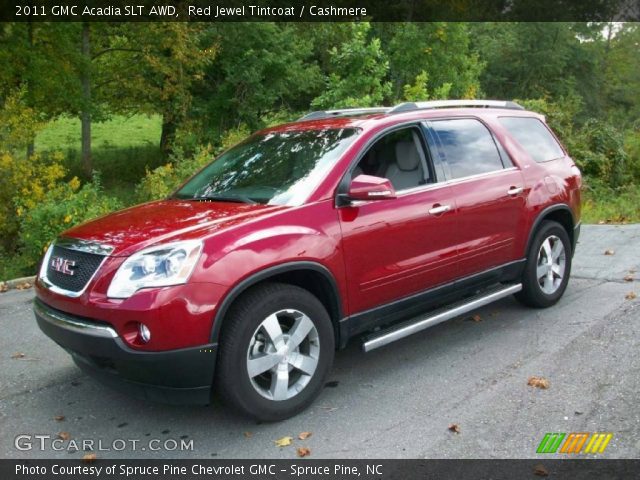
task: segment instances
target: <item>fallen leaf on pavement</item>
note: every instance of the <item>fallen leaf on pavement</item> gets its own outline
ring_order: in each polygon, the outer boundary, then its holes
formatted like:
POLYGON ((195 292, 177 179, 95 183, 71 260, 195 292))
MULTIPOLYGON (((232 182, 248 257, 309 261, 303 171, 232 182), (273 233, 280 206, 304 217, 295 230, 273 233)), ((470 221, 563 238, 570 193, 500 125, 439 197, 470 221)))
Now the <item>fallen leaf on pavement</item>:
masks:
POLYGON ((471 317, 471 319, 475 322, 479 322, 483 320, 479 314, 476 314, 471 317))
POLYGON ((82 461, 86 463, 90 463, 94 462, 97 458, 97 455, 94 453, 87 453, 82 457, 82 461))
POLYGON ((629 293, 625 295, 625 299, 628 300, 632 300, 636 298, 637 296, 638 295, 634 292, 629 292, 629 293))
POLYGON ((64 441, 70 440, 71 436, 68 432, 59 432, 57 436, 58 436, 58 438, 64 441))
POLYGON ((605 249, 604 255, 606 255, 610 256, 615 254, 615 251, 611 249, 607 249, 606 251, 605 249))
POLYGON ((309 448, 305 447, 298 447, 297 449, 297 453, 298 457, 305 457, 310 455, 311 454, 311 450, 309 448))
POLYGON ((634 280, 634 276, 631 274, 624 276, 623 280, 627 282, 633 282, 634 280))
POLYGON ((538 388, 543 389, 548 389, 550 384, 548 380, 542 377, 534 376, 530 376, 527 382, 527 385, 538 388))
POLYGON ((534 475, 541 476, 548 476, 549 474, 548 470, 543 466, 543 465, 539 464, 535 466, 533 471, 534 475))
POLYGON ((244 433, 244 437, 247 438, 251 438, 253 435, 253 433, 249 431, 245 431, 244 433))
POLYGON ((461 433, 460 432, 460 428, 458 424, 454 423, 453 423, 448 426, 448 430, 457 434, 461 433))
POLYGON ((301 432, 298 436, 298 437, 300 440, 304 440, 308 438, 312 435, 312 432, 310 432, 304 431, 306 432, 301 432))
POLYGON ((15 287, 18 290, 23 290, 31 288, 32 285, 30 283, 26 282, 21 284, 20 284, 15 287))
POLYGON ((293 438, 289 436, 286 436, 274 441, 275 445, 279 447, 283 447, 288 446, 292 444, 293 438))
POLYGON ((21 352, 17 352, 10 357, 13 359, 17 359, 24 358, 25 356, 25 354, 21 352))
POLYGON ((54 416, 54 420, 60 422, 65 420, 65 416, 63 415, 56 415, 58 416, 54 416))

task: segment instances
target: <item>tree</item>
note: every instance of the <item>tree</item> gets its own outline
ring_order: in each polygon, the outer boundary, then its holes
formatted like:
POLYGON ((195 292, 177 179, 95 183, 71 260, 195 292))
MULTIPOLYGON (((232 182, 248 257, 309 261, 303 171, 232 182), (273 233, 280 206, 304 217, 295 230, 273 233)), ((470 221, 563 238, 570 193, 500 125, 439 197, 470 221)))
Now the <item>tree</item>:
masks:
POLYGON ((297 35, 297 27, 292 25, 260 22, 256 23, 245 23, 225 22, 208 25, 205 35, 218 45, 218 57, 207 66, 201 89, 193 93, 197 99, 192 108, 192 114, 202 126, 203 134, 208 131, 218 138, 228 129, 237 127, 242 124, 253 130, 264 126, 264 117, 282 111, 306 109, 313 92, 317 91, 321 81, 318 66, 311 60, 312 44, 307 38, 297 35))
POLYGON ((640 62, 637 55, 640 50, 640 28, 637 23, 627 23, 620 26, 616 33, 611 27, 607 30, 602 64, 604 99, 604 106, 616 124, 631 125, 640 118, 640 105, 638 101, 640 97, 640 62))
POLYGON ((388 54, 390 67, 389 72, 393 88, 393 99, 398 99, 402 96, 405 86, 418 83, 423 72, 427 76, 430 90, 439 91, 441 97, 443 93, 452 98, 475 98, 480 92, 479 76, 484 66, 477 53, 471 51, 468 24, 460 23, 432 22, 430 23, 384 23, 377 25, 383 47, 388 54))
POLYGON ((485 23, 472 25, 473 47, 488 64, 481 76, 482 87, 489 97, 512 99, 512 98, 540 98, 546 95, 561 96, 594 89, 592 73, 596 71, 596 59, 587 53, 586 44, 582 42, 576 28, 576 24, 555 22, 535 22, 531 23, 485 23))
POLYGON ((378 105, 391 95, 391 84, 387 79, 389 63, 378 38, 368 38, 371 27, 369 23, 355 23, 350 25, 352 36, 338 47, 334 47, 329 50, 331 71, 326 78, 326 90, 312 101, 312 106, 320 108, 364 107, 378 105))

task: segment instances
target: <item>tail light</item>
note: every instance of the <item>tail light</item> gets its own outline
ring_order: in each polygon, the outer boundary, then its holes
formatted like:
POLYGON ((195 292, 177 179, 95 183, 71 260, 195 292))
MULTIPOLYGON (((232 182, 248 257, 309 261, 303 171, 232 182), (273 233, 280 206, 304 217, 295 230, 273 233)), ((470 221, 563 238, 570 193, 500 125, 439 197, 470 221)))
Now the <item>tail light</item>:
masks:
POLYGON ((572 174, 576 179, 577 186, 580 188, 582 187, 582 177, 580 169, 574 164, 572 164, 571 167, 571 172, 572 174))

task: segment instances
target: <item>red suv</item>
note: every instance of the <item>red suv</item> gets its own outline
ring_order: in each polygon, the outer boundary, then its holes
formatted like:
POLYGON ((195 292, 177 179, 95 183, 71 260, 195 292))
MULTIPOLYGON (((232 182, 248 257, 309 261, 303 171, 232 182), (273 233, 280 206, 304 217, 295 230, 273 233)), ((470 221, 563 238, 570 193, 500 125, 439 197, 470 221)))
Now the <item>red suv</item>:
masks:
POLYGON ((147 398, 180 403, 208 403, 213 389, 240 411, 262 420, 285 419, 307 407, 323 388, 337 348, 357 336, 366 352, 511 294, 530 307, 548 307, 558 301, 567 285, 580 225, 580 172, 539 115, 505 101, 445 101, 405 103, 392 108, 355 109, 313 112, 297 122, 263 130, 222 154, 166 199, 129 208, 69 229, 53 242, 44 257, 37 282, 36 317, 41 330, 68 351, 79 366, 105 382, 131 390, 147 398))

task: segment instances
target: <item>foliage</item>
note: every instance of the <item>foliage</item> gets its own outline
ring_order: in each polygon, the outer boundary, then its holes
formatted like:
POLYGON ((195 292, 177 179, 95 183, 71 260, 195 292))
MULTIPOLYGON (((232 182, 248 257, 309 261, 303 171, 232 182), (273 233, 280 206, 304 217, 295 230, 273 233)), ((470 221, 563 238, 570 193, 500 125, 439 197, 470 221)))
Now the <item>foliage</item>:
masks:
POLYGON ((197 125, 204 134, 213 134, 206 141, 216 141, 226 130, 235 128, 243 124, 254 130, 264 127, 264 118, 286 110, 307 109, 310 101, 322 85, 321 73, 318 67, 310 58, 312 54, 312 41, 299 31, 297 25, 279 24, 267 22, 251 23, 223 22, 212 24, 208 33, 219 48, 217 58, 206 68, 203 88, 196 92, 192 114, 207 121, 197 125))
POLYGON ((413 102, 429 100, 444 99, 450 98, 450 94, 453 84, 448 82, 441 85, 430 93, 428 87, 428 74, 426 71, 422 71, 417 76, 414 83, 403 87, 403 99, 409 102, 413 102))
POLYGON ((33 108, 28 105, 25 100, 26 94, 26 89, 22 87, 9 92, 0 110, 0 151, 13 151, 25 147, 28 143, 35 135, 38 130, 42 127, 42 123, 38 121, 37 115, 33 108))
POLYGON ((138 201, 142 202, 161 199, 168 196, 186 180, 211 160, 211 156, 210 147, 205 147, 193 156, 185 157, 181 149, 175 149, 172 153, 168 163, 153 170, 147 170, 147 172, 136 188, 136 197, 138 201))
MULTIPOLYGON (((161 199, 166 197, 204 166, 212 160, 214 148, 210 145, 201 148, 194 154, 187 157, 180 148, 173 152, 168 163, 153 170, 147 170, 146 174, 136 188, 136 199, 141 202, 161 199)), ((244 139, 250 133, 244 125, 229 131, 222 140, 218 152, 223 151, 244 139)))
POLYGON ((48 191, 36 205, 30 206, 22 202, 17 202, 27 211, 23 215, 19 237, 20 243, 20 251, 24 265, 32 270, 36 265, 49 243, 61 232, 85 221, 108 213, 121 207, 120 203, 105 194, 102 188, 99 176, 95 174, 91 182, 85 183, 81 188, 78 181, 60 183, 48 191))
POLYGON ((627 154, 624 149, 624 137, 621 132, 608 122, 597 119, 590 119, 580 131, 577 143, 579 147, 574 153, 576 162, 585 175, 596 178, 602 183, 611 187, 619 187, 626 183, 629 177, 629 173, 627 169, 627 154))
POLYGON ((631 178, 631 183, 638 185, 640 184, 640 121, 638 124, 628 131, 625 140, 625 144, 624 148, 628 155, 628 167, 627 169, 631 178))
POLYGON ((640 186, 631 184, 616 188, 611 187, 603 184, 596 179, 588 178, 583 189, 582 221, 585 223, 621 223, 640 222, 640 186))
MULTIPOLYGON (((43 201, 48 191, 55 189, 58 185, 67 183, 62 182, 65 175, 65 171, 61 164, 61 158, 60 154, 44 155, 35 155, 26 160, 20 160, 7 151, 0 153, 0 237, 2 241, 2 245, 8 252, 16 248, 16 239, 22 218, 28 210, 32 209, 43 201)), ((69 185, 77 185, 79 181, 75 178, 68 182, 69 185)))
POLYGON ((364 107, 379 105, 391 94, 391 83, 386 80, 389 64, 378 38, 368 39, 368 34, 371 27, 368 23, 354 23, 352 27, 352 37, 338 47, 334 47, 329 51, 332 71, 326 79, 326 90, 312 101, 312 107, 325 108, 364 107))
MULTIPOLYGON (((382 40, 384 51, 388 52, 390 69, 389 74, 393 87, 393 99, 400 98, 406 85, 411 83, 423 73, 428 75, 430 87, 435 92, 430 98, 476 98, 481 92, 479 77, 485 65, 476 52, 472 52, 468 24, 453 22, 407 23, 387 23, 377 24, 376 28, 382 40)), ((415 100, 426 100, 426 96, 415 100)))

